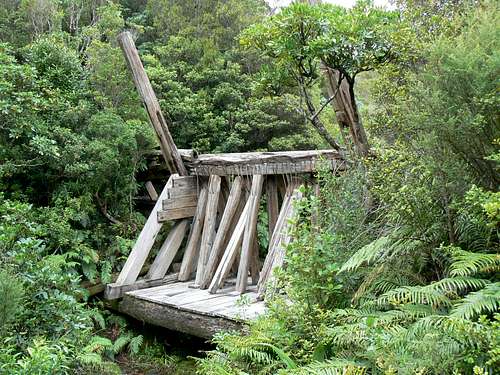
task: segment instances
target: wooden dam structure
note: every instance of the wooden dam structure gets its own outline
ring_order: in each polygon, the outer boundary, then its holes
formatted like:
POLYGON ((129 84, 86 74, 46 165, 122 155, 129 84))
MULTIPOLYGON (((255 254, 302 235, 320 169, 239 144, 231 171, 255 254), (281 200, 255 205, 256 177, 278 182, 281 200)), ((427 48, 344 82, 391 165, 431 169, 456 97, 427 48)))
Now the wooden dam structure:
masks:
POLYGON ((262 152, 198 155, 188 150, 178 150, 169 132, 169 122, 163 115, 130 34, 125 31, 118 38, 137 88, 159 140, 162 155, 171 174, 162 191, 157 195, 152 186, 146 186, 157 201, 116 281, 106 286, 105 297, 109 300, 118 300, 118 310, 145 322, 202 337, 210 337, 221 330, 240 329, 242 322, 256 317, 265 311, 265 296, 272 287, 273 271, 284 264, 286 246, 292 241, 291 230, 296 214, 295 201, 301 198, 301 185, 315 185, 314 173, 320 163, 334 170, 345 169, 346 160, 335 150, 321 150, 282 152, 262 152), (258 242, 257 229, 260 211, 267 215, 269 239, 267 249, 261 249, 258 242), (163 242, 157 240, 164 225, 170 229, 163 242), (146 274, 139 277, 146 263, 150 264, 146 274))

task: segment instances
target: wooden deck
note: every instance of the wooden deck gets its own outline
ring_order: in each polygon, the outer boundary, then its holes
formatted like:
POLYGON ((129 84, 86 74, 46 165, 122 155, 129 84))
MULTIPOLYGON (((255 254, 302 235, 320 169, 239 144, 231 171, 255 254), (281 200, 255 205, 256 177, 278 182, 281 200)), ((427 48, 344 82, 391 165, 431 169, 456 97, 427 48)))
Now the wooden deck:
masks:
POLYGON ((205 289, 192 288, 193 282, 181 282, 128 292, 124 296, 119 305, 120 311, 137 319, 148 323, 202 337, 209 338, 217 332, 228 330, 240 330, 244 321, 254 319, 265 312, 265 306, 263 301, 257 301, 257 295, 256 286, 249 286, 246 294, 240 294, 235 291, 234 280, 228 280, 225 286, 213 294, 205 289))

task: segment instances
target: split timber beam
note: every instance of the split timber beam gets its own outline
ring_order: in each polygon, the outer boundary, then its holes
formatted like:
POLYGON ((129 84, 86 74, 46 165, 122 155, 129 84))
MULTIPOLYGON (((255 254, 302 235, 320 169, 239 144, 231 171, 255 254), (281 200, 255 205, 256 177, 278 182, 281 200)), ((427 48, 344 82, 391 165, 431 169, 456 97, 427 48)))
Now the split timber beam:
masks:
POLYGON ((169 120, 165 118, 162 112, 158 101, 142 63, 130 32, 122 32, 117 39, 125 57, 128 67, 132 74, 135 85, 147 111, 150 120, 158 137, 162 154, 169 169, 172 174, 176 173, 183 176, 188 174, 175 144, 169 130, 169 120))
POLYGON ((184 150, 182 154, 182 159, 192 175, 206 176, 213 175, 225 176, 236 175, 264 175, 297 174, 314 172, 321 166, 325 165, 330 169, 336 171, 346 169, 347 165, 346 158, 336 150, 311 150, 307 151, 265 152, 234 153, 208 154, 195 155, 184 150))

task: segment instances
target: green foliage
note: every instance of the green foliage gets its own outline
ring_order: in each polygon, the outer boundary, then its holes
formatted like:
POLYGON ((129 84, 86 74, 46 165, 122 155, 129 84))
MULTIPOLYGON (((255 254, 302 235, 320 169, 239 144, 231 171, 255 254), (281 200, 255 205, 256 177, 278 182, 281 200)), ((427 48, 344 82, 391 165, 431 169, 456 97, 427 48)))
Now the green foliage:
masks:
POLYGON ((24 291, 22 283, 11 273, 0 269, 0 335, 4 335, 9 328, 10 323, 15 322, 19 314, 22 312, 23 304, 24 291))
MULTIPOLYGON (((386 62, 371 92, 370 105, 366 110, 374 142, 374 157, 340 177, 320 178, 320 198, 307 197, 298 204, 301 215, 297 221, 292 243, 287 249, 284 268, 278 273, 282 293, 269 302, 269 314, 250 326, 249 335, 227 335, 206 359, 200 361, 200 368, 211 369, 208 373, 334 373, 419 374, 494 373, 498 367, 500 342, 498 334, 500 294, 498 287, 500 241, 498 214, 498 124, 495 94, 499 64, 495 23, 499 22, 497 5, 487 1, 474 10, 466 2, 423 2, 403 1, 402 14, 414 27, 419 38, 412 53, 401 48, 397 61, 386 62), (274 354, 270 362, 263 361, 259 341, 281 349, 298 367, 292 370, 274 354), (436 10, 436 17, 429 17, 431 8, 436 10)), ((296 4, 264 25, 256 26, 245 37, 260 35, 263 39, 249 40, 287 64, 296 60, 312 67, 311 51, 297 42, 300 32, 285 28, 292 24, 308 24, 304 32, 313 39, 322 31, 316 20, 332 9, 296 4), (283 32, 275 20, 283 20, 283 32), (276 37, 270 37, 271 24, 276 37), (279 44, 286 39, 290 44, 279 44)))

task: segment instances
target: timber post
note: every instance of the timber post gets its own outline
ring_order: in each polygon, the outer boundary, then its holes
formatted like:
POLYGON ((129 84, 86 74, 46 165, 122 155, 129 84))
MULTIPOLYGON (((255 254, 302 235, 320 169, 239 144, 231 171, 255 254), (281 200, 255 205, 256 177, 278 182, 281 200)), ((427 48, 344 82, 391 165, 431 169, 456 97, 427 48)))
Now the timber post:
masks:
POLYGON ((176 173, 182 176, 187 176, 188 174, 180 155, 174 142, 169 130, 170 121, 166 119, 161 111, 159 103, 144 68, 130 32, 123 32, 116 37, 122 50, 133 77, 134 82, 148 113, 149 118, 153 126, 158 137, 162 154, 172 175, 176 173))

